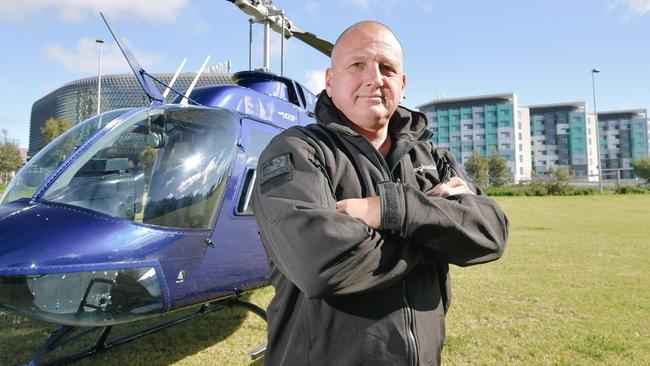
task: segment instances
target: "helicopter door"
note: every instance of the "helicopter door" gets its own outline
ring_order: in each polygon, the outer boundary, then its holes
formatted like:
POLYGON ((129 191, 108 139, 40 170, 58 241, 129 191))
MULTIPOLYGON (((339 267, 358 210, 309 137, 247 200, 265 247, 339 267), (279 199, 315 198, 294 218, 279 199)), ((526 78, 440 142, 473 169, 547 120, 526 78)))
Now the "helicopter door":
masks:
POLYGON ((265 284, 267 280, 268 266, 266 253, 259 238, 257 225, 252 210, 252 203, 250 199, 258 160, 260 154, 270 141, 281 129, 258 121, 242 118, 241 145, 244 151, 239 151, 228 189, 229 194, 221 208, 212 236, 214 247, 207 250, 201 270, 209 273, 211 280, 210 285, 213 291, 226 291, 241 290, 265 284))

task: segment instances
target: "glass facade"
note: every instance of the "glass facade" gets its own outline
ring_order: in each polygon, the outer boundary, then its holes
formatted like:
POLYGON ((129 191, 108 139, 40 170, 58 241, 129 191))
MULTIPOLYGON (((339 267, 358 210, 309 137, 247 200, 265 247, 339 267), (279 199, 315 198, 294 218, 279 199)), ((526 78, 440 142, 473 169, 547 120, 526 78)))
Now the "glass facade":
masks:
POLYGON ((619 111, 598 113, 598 119, 600 142, 600 157, 603 168, 603 175, 604 179, 617 179, 620 170, 620 178, 629 179, 635 177, 632 170, 632 162, 648 156, 648 135, 647 114, 646 110, 634 110, 630 111, 619 111))
MULTIPOLYGON (((32 108, 30 126, 29 157, 34 156, 46 143, 41 131, 49 118, 64 118, 74 125, 92 116, 97 114, 97 77, 90 77, 71 82, 57 89, 35 102, 32 108)), ((143 107, 149 105, 149 100, 132 74, 102 76, 101 101, 101 108, 102 112, 120 108, 143 107)), ((196 87, 231 83, 230 74, 209 72, 202 74, 197 83, 196 87)), ((180 73, 172 88, 184 93, 195 77, 196 73, 180 73)), ((167 84, 171 81, 173 74, 169 73, 153 74, 158 79, 167 84)), ((171 91, 166 98, 168 102, 177 96, 171 91)), ((160 91, 165 89, 159 86, 160 91)))
POLYGON ((530 106, 531 132, 531 149, 532 167, 537 175, 546 174, 549 168, 566 167, 579 177, 588 177, 587 134, 585 104, 581 103, 551 105, 545 106, 530 106))
POLYGON ((427 115, 429 126, 433 133, 432 140, 438 147, 448 149, 463 166, 470 159, 474 150, 482 156, 491 156, 495 151, 507 161, 508 167, 515 181, 528 178, 523 176, 530 171, 524 171, 523 167, 517 168, 522 163, 517 163, 517 147, 520 142, 520 129, 515 129, 516 117, 516 99, 513 93, 495 96, 475 97, 464 99, 443 100, 435 101, 419 107, 420 111, 427 115))

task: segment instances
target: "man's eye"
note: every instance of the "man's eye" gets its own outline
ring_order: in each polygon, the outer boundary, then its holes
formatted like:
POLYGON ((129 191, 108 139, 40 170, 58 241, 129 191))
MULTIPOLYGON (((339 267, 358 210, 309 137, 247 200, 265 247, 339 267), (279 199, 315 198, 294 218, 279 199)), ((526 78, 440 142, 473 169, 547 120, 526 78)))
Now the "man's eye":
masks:
POLYGON ((381 73, 387 75, 391 75, 395 73, 395 69, 393 67, 386 65, 381 65, 380 67, 381 73))
POLYGON ((353 63, 349 66, 352 68, 359 68, 363 66, 361 62, 356 62, 354 63, 353 63))

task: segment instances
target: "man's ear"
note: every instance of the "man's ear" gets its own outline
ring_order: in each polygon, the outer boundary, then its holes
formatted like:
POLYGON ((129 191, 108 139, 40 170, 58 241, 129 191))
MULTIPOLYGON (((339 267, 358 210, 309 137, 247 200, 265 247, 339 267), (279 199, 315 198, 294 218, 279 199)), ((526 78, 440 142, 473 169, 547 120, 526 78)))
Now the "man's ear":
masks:
POLYGON ((331 98, 332 97, 331 92, 331 80, 333 76, 333 72, 331 68, 327 68, 326 70, 325 77, 325 87, 327 95, 331 98))

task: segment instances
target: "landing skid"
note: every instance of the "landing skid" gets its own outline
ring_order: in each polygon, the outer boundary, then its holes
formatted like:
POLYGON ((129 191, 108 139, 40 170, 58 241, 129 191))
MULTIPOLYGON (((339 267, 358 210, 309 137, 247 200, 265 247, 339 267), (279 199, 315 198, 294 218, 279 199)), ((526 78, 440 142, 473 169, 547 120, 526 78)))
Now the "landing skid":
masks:
MULTIPOLYGON (((111 326, 90 328, 73 335, 73 333, 82 327, 61 326, 55 330, 37 351, 28 365, 33 366, 55 366, 68 364, 110 349, 139 338, 182 323, 198 316, 218 311, 229 306, 237 306, 242 307, 256 314, 266 321, 266 312, 256 305, 242 300, 238 296, 233 299, 223 300, 202 305, 196 311, 182 315, 165 322, 139 330, 130 334, 108 341, 108 337, 113 327, 111 326), (98 331, 102 331, 95 344, 80 351, 46 362, 41 362, 47 355, 65 345, 98 331)), ((264 343, 248 353, 253 360, 263 357, 266 346, 264 343)))

